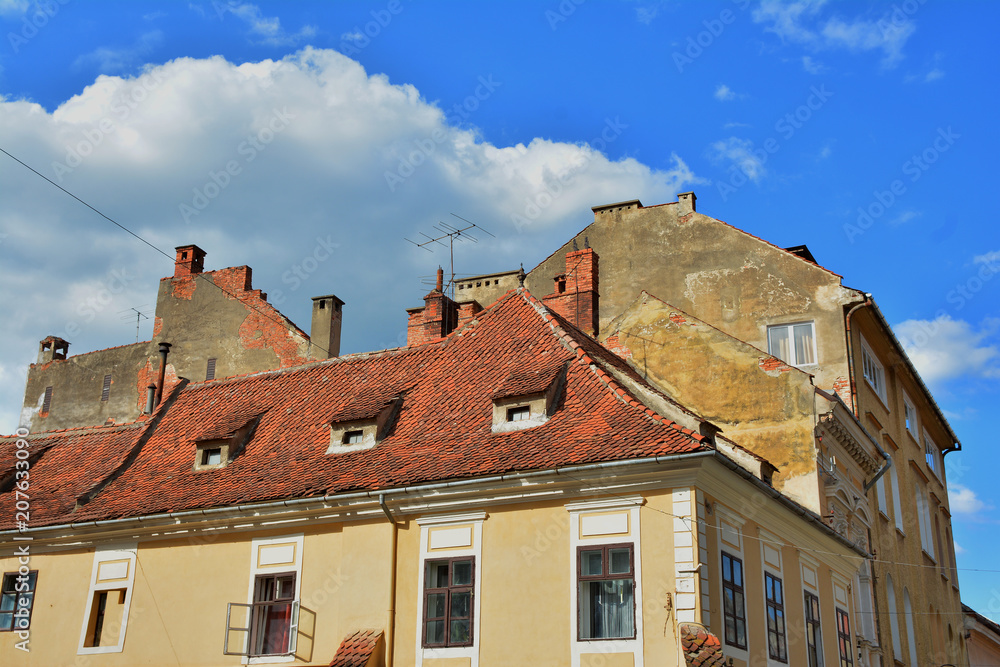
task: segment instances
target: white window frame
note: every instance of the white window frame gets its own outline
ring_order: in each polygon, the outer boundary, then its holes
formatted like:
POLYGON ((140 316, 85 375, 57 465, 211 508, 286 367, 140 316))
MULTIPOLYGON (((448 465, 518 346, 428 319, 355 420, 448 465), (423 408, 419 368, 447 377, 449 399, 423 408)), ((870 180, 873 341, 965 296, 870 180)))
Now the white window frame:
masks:
POLYGON ((896 460, 890 454, 893 464, 889 470, 891 489, 891 494, 893 502, 893 509, 896 529, 905 536, 902 507, 900 493, 900 487, 898 477, 896 460))
MULTIPOLYGON (((252 540, 251 562, 247 598, 247 604, 252 606, 255 586, 258 575, 276 574, 287 572, 295 572, 295 601, 301 601, 302 571, 304 532, 272 538, 256 538, 252 540), (258 562, 261 547, 294 543, 294 551, 292 560, 288 563, 268 564, 262 565, 258 562)), ((296 658, 293 652, 289 655, 259 656, 252 657, 242 656, 241 662, 248 665, 287 663, 295 662, 296 658)), ((299 631, 296 625, 295 632, 299 631)))
POLYGON ((888 407, 885 367, 871 349, 864 337, 861 335, 862 355, 862 367, 863 375, 866 381, 885 406, 888 407))
POLYGON ((918 414, 913 402, 904 390, 903 392, 904 412, 904 426, 906 431, 916 440, 919 433, 918 414), (909 418, 912 413, 912 419, 909 418))
POLYGON ((940 480, 941 477, 941 464, 940 451, 935 442, 928 434, 925 429, 923 432, 923 441, 924 457, 928 467, 940 480))
POLYGON ((89 589, 84 608, 83 621, 77 653, 79 655, 118 653, 123 651, 134 584, 134 579, 137 560, 137 542, 133 542, 112 547, 100 548, 95 551, 89 589), (92 647, 85 646, 87 639, 87 632, 95 594, 105 591, 122 589, 126 590, 117 642, 112 645, 92 647), (127 568, 123 577, 101 579, 101 574, 106 571, 101 567, 102 563, 118 565, 119 570, 122 564, 127 568))
POLYGON ((471 667, 478 667, 481 637, 482 545, 483 522, 488 518, 486 512, 471 512, 459 514, 421 517, 415 520, 420 527, 420 556, 418 572, 416 628, 416 667, 421 667, 424 660, 447 659, 468 659, 471 667), (467 646, 423 647, 425 583, 426 561, 470 557, 474 558, 473 577, 472 645, 467 646), (432 545, 431 531, 442 530, 442 547, 436 548, 432 545), (468 526, 468 540, 463 540, 460 532, 468 526), (451 529, 455 529, 456 539, 452 539, 451 529), (461 544, 465 541, 472 544, 461 544))
POLYGON ((564 505, 570 514, 570 597, 571 667, 580 667, 583 654, 603 654, 632 653, 634 667, 644 667, 642 577, 640 527, 640 506, 646 502, 642 496, 623 496, 614 498, 570 503, 564 505), (594 547, 631 543, 633 549, 635 624, 635 639, 607 639, 579 640, 578 635, 578 595, 577 560, 580 547, 594 547), (625 534, 586 535, 580 517, 588 515, 597 517, 611 513, 620 515, 622 510, 627 513, 628 520, 625 534))
POLYGON ((741 516, 716 503, 715 512, 718 518, 716 526, 719 537, 717 561, 720 573, 718 589, 718 602, 723 624, 722 631, 720 635, 720 642, 724 656, 747 662, 749 659, 749 650, 752 642, 749 625, 747 594, 747 583, 748 579, 744 549, 743 531, 746 520, 741 516), (745 632, 747 645, 746 649, 727 643, 724 626, 725 622, 725 597, 722 572, 723 563, 722 558, 723 552, 740 560, 742 569, 744 598, 743 613, 745 624, 745 632), (729 541, 731 536, 734 541, 729 541))
POLYGON ((780 359, 790 365, 797 367, 805 367, 818 365, 818 350, 816 338, 816 330, 814 321, 801 321, 784 324, 768 325, 766 333, 766 337, 768 352, 770 355, 780 359), (811 337, 812 345, 812 357, 814 361, 807 363, 799 363, 795 356, 795 348, 793 328, 801 325, 809 325, 812 333, 811 337), (770 335, 772 330, 777 330, 780 329, 787 329, 789 348, 791 359, 784 359, 775 351, 771 350, 770 343, 770 335))
MULTIPOLYGON (((760 560, 762 568, 758 575, 760 584, 762 588, 761 609, 763 614, 764 628, 763 641, 759 644, 765 654, 768 667, 784 667, 790 665, 791 648, 789 642, 789 605, 783 570, 784 560, 783 548, 787 545, 778 536, 758 527, 758 539, 760 551, 760 560), (767 573, 781 583, 782 595, 782 604, 786 661, 781 661, 770 656, 769 641, 767 625, 768 609, 766 590, 766 577, 767 573)), ((748 626, 748 647, 758 645, 751 637, 748 626)), ((744 569, 744 579, 747 580, 745 568, 744 569)))
POLYGON ((921 540, 921 545, 923 552, 932 558, 930 559, 935 559, 935 554, 933 530, 930 509, 930 503, 927 490, 924 485, 918 482, 916 486, 916 498, 918 518, 921 540))
POLYGON ((885 518, 889 519, 889 514, 887 498, 887 494, 885 486, 886 483, 885 478, 889 471, 888 470, 880 476, 876 483, 876 489, 878 510, 885 518))
MULTIPOLYGON (((823 599, 819 587, 820 563, 800 550, 798 556, 800 575, 802 586, 800 593, 804 614, 803 619, 803 626, 808 632, 808 622, 809 612, 805 598, 805 593, 810 593, 818 599, 820 608, 818 650, 818 667, 825 667, 825 644, 823 636, 825 624, 822 617, 823 605, 823 599)), ((804 642, 806 646, 808 664, 808 637, 806 636, 804 642)))

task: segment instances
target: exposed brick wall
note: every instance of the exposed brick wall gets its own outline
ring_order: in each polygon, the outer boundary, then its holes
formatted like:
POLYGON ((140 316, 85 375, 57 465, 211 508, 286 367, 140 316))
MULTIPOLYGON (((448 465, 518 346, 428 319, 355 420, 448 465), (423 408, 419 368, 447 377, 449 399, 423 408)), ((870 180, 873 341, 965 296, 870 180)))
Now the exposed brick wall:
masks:
POLYGON ((422 309, 410 311, 407 332, 407 345, 412 346, 434 341, 447 335, 457 327, 459 316, 459 309, 457 304, 436 288, 424 297, 425 305, 422 309))
POLYGON ((599 322, 599 256, 590 248, 568 252, 566 258, 566 273, 555 277, 554 292, 542 299, 545 305, 568 320, 581 330, 593 336, 597 333, 599 322))
POLYGON ((480 312, 483 309, 477 301, 471 301, 458 304, 458 319, 456 328, 459 328, 474 318, 476 314, 480 312))
POLYGON ((780 372, 785 372, 789 371, 793 368, 779 359, 774 357, 762 357, 759 361, 759 367, 766 372, 771 372, 775 371, 780 372))

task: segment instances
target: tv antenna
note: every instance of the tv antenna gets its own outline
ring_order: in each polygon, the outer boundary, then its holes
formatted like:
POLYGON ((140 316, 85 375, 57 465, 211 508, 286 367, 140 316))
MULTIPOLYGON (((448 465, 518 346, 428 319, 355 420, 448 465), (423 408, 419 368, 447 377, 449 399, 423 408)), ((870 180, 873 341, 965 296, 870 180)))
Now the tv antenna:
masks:
POLYGON ((454 266, 454 244, 455 240, 478 243, 478 239, 468 230, 476 229, 494 238, 497 238, 486 229, 452 212, 451 215, 467 224, 465 226, 457 227, 441 221, 433 226, 434 230, 439 233, 436 237, 432 237, 422 232, 419 234, 427 239, 419 242, 406 238, 412 244, 429 252, 434 252, 428 246, 435 244, 449 248, 450 258, 450 279, 446 289, 451 288, 451 298, 455 297, 454 290, 455 277, 454 266), (447 247, 444 242, 447 237, 448 241, 447 247))
MULTIPOLYGON (((134 312, 136 323, 136 343, 139 343, 139 335, 141 319, 149 319, 149 317, 143 313, 139 309, 132 307, 119 312, 125 314, 120 320, 131 320, 134 312)), ((138 308, 145 308, 150 304, 146 304, 138 308)))

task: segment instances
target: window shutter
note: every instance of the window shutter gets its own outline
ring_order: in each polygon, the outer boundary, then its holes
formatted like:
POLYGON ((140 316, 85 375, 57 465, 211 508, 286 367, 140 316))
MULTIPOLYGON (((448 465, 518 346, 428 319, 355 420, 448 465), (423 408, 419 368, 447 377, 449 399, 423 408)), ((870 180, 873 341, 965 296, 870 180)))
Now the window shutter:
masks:
POLYGON ((42 412, 45 413, 49 412, 51 405, 52 400, 53 386, 48 386, 45 390, 43 404, 42 408, 42 412))
POLYGON ((207 362, 206 380, 212 380, 215 378, 216 368, 216 358, 210 358, 207 362))
POLYGON ((102 392, 101 397, 102 402, 109 400, 110 388, 111 388, 112 374, 108 374, 104 376, 102 392))

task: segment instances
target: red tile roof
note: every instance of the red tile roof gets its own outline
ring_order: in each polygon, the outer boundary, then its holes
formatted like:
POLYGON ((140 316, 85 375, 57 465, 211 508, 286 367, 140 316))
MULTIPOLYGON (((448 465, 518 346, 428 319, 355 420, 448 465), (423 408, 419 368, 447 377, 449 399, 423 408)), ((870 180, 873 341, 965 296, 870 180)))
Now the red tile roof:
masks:
POLYGON ((359 630, 347 636, 339 647, 335 656, 330 663, 330 667, 365 667, 378 645, 383 633, 379 630, 359 630))
MULTIPOLYGON (((72 497, 92 487, 100 473, 114 470, 131 440, 121 434, 139 433, 139 428, 94 429, 96 441, 81 470, 71 454, 59 451, 61 466, 48 472, 39 467, 40 484, 65 487, 62 501, 32 517, 32 526, 125 517, 236 504, 395 487, 451 479, 707 450, 703 437, 655 413, 604 370, 610 363, 641 380, 623 361, 555 315, 524 290, 509 292, 473 321, 441 341, 416 347, 334 358, 308 365, 181 387, 139 451, 90 501, 73 511, 72 497), (519 378, 544 378, 565 364, 567 369, 555 412, 545 424, 514 432, 492 433, 492 400, 496 391, 519 378), (377 446, 364 450, 328 455, 331 423, 357 417, 359 406, 403 393, 396 423, 377 446), (226 467, 194 472, 196 441, 209 432, 231 432, 256 415, 263 415, 245 449, 226 467), (54 485, 44 479, 46 473, 60 481, 54 485)), ((9 528, 11 514, 4 512, 0 528, 9 528)), ((40 493, 38 505, 49 502, 40 493)))

